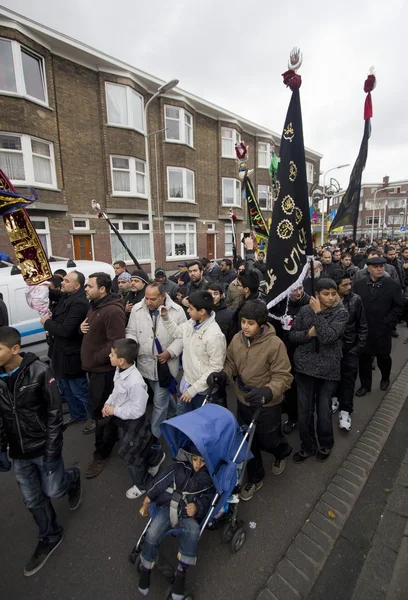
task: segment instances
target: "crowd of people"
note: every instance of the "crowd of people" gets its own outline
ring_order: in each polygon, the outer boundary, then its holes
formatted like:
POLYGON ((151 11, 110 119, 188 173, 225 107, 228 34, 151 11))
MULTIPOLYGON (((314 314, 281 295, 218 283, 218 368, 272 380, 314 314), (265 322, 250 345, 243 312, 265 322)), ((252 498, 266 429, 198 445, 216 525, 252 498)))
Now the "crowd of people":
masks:
MULTIPOLYGON (((265 476, 262 451, 273 455, 272 473, 280 476, 292 451, 288 436, 298 429, 301 448, 293 454, 293 463, 301 464, 314 455, 319 463, 328 460, 333 447, 333 413, 338 412, 338 426, 347 432, 351 428, 355 394, 359 398, 371 391, 375 357, 381 376, 380 388, 385 392, 390 384, 392 337, 398 337, 396 325, 408 317, 405 300, 408 289, 408 248, 399 242, 359 240, 356 245, 346 238, 317 249, 306 279, 268 312, 263 286, 266 270, 264 251, 255 253, 253 238, 245 238, 245 259, 212 261, 205 259, 179 263, 176 275, 168 277, 164 269, 156 269, 152 281, 141 268, 128 272, 125 262, 114 262, 115 279, 100 271, 87 277, 77 271, 55 273, 50 283, 49 314, 41 319, 48 338, 50 365, 41 362, 32 352, 20 353, 21 337, 14 327, 0 326, 0 472, 13 469, 26 505, 39 528, 39 542, 23 571, 27 577, 37 572, 62 541, 63 532, 50 500, 67 494, 70 509, 75 510, 81 502, 81 475, 78 468, 65 469, 62 457, 63 429, 82 423, 82 432, 95 437, 94 452, 84 477, 91 479, 100 475, 117 442, 119 455, 127 462, 131 484, 125 495, 132 500, 146 495, 141 512, 146 515, 148 503, 162 497, 160 518, 149 535, 143 553, 139 590, 146 595, 158 546, 171 521, 167 510, 169 485, 162 484, 175 469, 159 473, 166 456, 159 425, 165 420, 198 409, 206 397, 227 407, 226 388, 232 382, 239 424, 248 425, 256 415, 256 429, 251 448, 253 456, 247 467, 247 481, 240 491, 240 499, 248 502, 261 487, 265 476), (65 400, 69 414, 64 423, 61 400, 65 400), (153 405, 150 419, 146 414, 149 396, 153 405)), ((188 501, 180 497, 181 556, 174 585, 173 598, 182 598, 186 567, 195 563, 199 521, 208 507, 211 482, 203 459, 193 447, 177 477, 187 477, 188 501)))

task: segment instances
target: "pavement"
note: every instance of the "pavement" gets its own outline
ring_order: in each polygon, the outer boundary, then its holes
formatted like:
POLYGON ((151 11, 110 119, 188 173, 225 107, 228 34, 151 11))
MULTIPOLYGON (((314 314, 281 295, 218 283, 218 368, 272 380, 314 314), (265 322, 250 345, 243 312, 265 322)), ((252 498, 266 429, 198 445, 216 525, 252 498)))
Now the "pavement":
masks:
MULTIPOLYGON (((201 539, 198 564, 188 572, 188 588, 196 600, 277 600, 296 600, 310 596, 310 600, 352 598, 345 589, 335 596, 319 589, 337 543, 352 543, 345 536, 354 510, 369 487, 374 472, 383 464, 384 476, 376 484, 391 491, 367 495, 367 502, 377 516, 370 521, 372 537, 366 540, 359 571, 350 561, 346 574, 354 573, 354 585, 349 591, 354 594, 360 578, 367 579, 363 572, 366 557, 371 550, 379 519, 375 509, 384 512, 385 501, 391 500, 395 488, 390 472, 396 477, 408 446, 406 425, 388 455, 382 454, 400 421, 408 410, 403 407, 408 391, 408 367, 400 380, 395 381, 407 362, 408 348, 403 342, 408 330, 400 325, 400 338, 393 340, 393 361, 392 380, 395 384, 386 395, 379 390, 379 372, 374 371, 373 392, 363 398, 356 398, 352 431, 338 431, 335 415, 335 446, 328 462, 321 464, 312 459, 299 466, 289 460, 285 472, 277 477, 271 474, 272 457, 265 456, 266 475, 263 487, 250 502, 240 504, 240 517, 246 522, 247 540, 240 552, 235 554, 221 542, 221 531, 206 531, 201 539), (334 511, 334 520, 327 516, 329 510, 334 511), (378 408, 376 423, 370 423, 378 408), (303 559, 303 568, 295 562, 303 559)), ((126 559, 146 521, 138 515, 141 500, 129 501, 124 494, 131 484, 124 462, 114 453, 101 475, 92 480, 84 480, 82 506, 74 513, 69 512, 65 498, 53 502, 65 531, 63 543, 40 572, 29 578, 23 577, 23 566, 36 545, 36 528, 29 512, 25 509, 12 473, 1 474, 0 515, 1 551, 3 574, 0 578, 0 599, 33 600, 132 600, 138 598, 136 570, 126 559)), ((64 445, 64 459, 67 466, 78 465, 85 470, 92 456, 93 436, 82 436, 80 424, 66 430, 64 445)), ((156 600, 166 598, 168 587, 160 573, 154 573, 149 599, 156 600)), ((177 540, 166 538, 162 545, 163 553, 175 564, 177 540)), ((289 437, 295 451, 301 446, 296 429, 289 437)), ((398 541, 394 540, 395 565, 399 565, 398 541)), ((342 552, 340 563, 346 560, 347 552, 342 552)), ((234 401, 231 395, 229 405, 233 409, 234 401)), ((378 600, 372 593, 369 600, 378 600)))

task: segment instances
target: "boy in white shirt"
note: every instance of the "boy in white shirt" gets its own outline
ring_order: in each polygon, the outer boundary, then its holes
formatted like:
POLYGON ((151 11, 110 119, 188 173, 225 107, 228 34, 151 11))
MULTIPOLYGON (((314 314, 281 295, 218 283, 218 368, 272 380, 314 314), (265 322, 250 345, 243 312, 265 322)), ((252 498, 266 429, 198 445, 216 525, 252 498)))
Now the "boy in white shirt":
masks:
POLYGON ((150 482, 157 473, 165 457, 165 453, 160 449, 153 447, 157 440, 151 431, 150 421, 146 418, 146 408, 148 397, 147 386, 135 365, 135 361, 137 354, 137 343, 133 339, 125 338, 116 341, 109 356, 112 366, 116 367, 114 379, 114 388, 102 410, 102 417, 111 417, 105 426, 108 428, 112 419, 119 428, 120 443, 119 454, 128 464, 128 469, 134 484, 126 493, 127 498, 134 499, 144 494, 150 482))

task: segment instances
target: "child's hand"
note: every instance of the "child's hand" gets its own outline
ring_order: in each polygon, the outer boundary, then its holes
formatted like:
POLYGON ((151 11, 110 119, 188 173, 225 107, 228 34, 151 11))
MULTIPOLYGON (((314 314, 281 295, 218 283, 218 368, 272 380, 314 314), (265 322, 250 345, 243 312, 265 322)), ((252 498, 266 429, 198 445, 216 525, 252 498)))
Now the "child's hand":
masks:
POLYGON ((190 403, 192 400, 192 396, 188 393, 190 392, 186 391, 181 395, 180 400, 183 402, 190 403))
POLYGON ((195 504, 193 503, 189 503, 188 505, 187 503, 186 509, 187 515, 190 517, 194 517, 197 511, 197 508, 195 504))
POLYGON ((102 416, 104 417, 113 416, 114 414, 114 406, 110 404, 105 404, 102 410, 102 416))
POLYGON ((145 517, 149 516, 148 507, 149 502, 150 504, 150 499, 146 496, 143 502, 143 504, 139 512, 141 515, 141 516, 145 517))

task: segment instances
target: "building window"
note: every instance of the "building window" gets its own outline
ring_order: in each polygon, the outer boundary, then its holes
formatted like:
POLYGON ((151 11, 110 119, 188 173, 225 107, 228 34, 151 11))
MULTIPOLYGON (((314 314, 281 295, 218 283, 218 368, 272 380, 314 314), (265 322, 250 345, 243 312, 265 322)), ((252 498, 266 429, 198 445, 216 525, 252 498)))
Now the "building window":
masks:
POLYGON ((232 225, 226 223, 225 228, 225 256, 232 256, 233 254, 233 238, 232 225))
POLYGON ((25 135, 18 135, 6 133, 0 133, 0 167, 6 174, 12 183, 17 186, 26 185, 33 185, 48 188, 56 188, 56 178, 53 145, 52 143, 25 135))
POLYGON ((258 168, 269 168, 271 163, 271 143, 258 142, 258 168))
POLYGON ((166 140, 168 142, 178 142, 193 146, 193 118, 191 114, 182 108, 171 106, 164 106, 165 114, 166 140))
POLYGON ((306 168, 307 182, 311 184, 313 184, 314 180, 314 167, 313 163, 307 162, 306 163, 306 168))
POLYGON ((168 198, 169 201, 179 201, 195 203, 195 181, 194 172, 185 168, 171 167, 167 167, 167 174, 168 198))
MULTIPOLYGON (((145 262, 150 260, 149 229, 149 225, 148 221, 121 220, 119 221, 116 220, 111 222, 117 228, 128 247, 137 259, 145 262)), ((111 235, 112 261, 123 260, 129 264, 133 264, 133 262, 119 240, 116 235, 112 231, 111 235)))
POLYGON ((165 222, 166 258, 170 259, 182 256, 189 258, 196 257, 196 250, 197 246, 196 237, 196 223, 169 222, 165 222))
POLYGON ((372 217, 366 217, 366 225, 368 226, 372 226, 374 221, 374 225, 380 225, 381 223, 381 217, 377 216, 374 216, 374 218, 372 217))
POLYGON ((49 258, 52 254, 51 243, 51 239, 49 226, 49 222, 47 217, 34 217, 30 216, 31 221, 37 233, 47 257, 49 258))
POLYGON ((267 185, 258 185, 258 201, 260 209, 262 209, 270 211, 272 210, 271 195, 271 187, 267 185))
POLYGON ((109 83, 105 83, 108 124, 116 126, 130 128, 142 132, 144 131, 143 118, 144 102, 143 97, 128 86, 109 83))
POLYGON ((115 156, 111 156, 112 194, 120 196, 139 196, 146 197, 146 181, 145 162, 133 157, 115 156))
POLYGON ((390 225, 402 225, 403 223, 403 215, 388 215, 387 218, 387 224, 390 225))
POLYGON ((241 207, 241 182, 238 180, 230 178, 222 178, 222 206, 236 206, 241 207))
POLYGON ((83 219, 73 219, 73 229, 76 230, 89 230, 89 219, 85 218, 83 219))
POLYGON ((42 103, 48 104, 44 64, 44 59, 40 56, 13 40, 0 39, 0 93, 8 93, 26 97, 33 99, 42 103))
POLYGON ((387 203, 388 207, 388 208, 392 209, 401 208, 405 208, 406 199, 389 199, 387 203))
POLYGON ((235 144, 241 141, 240 133, 236 129, 223 127, 221 128, 222 142, 222 157, 229 158, 236 158, 235 148, 235 144))

